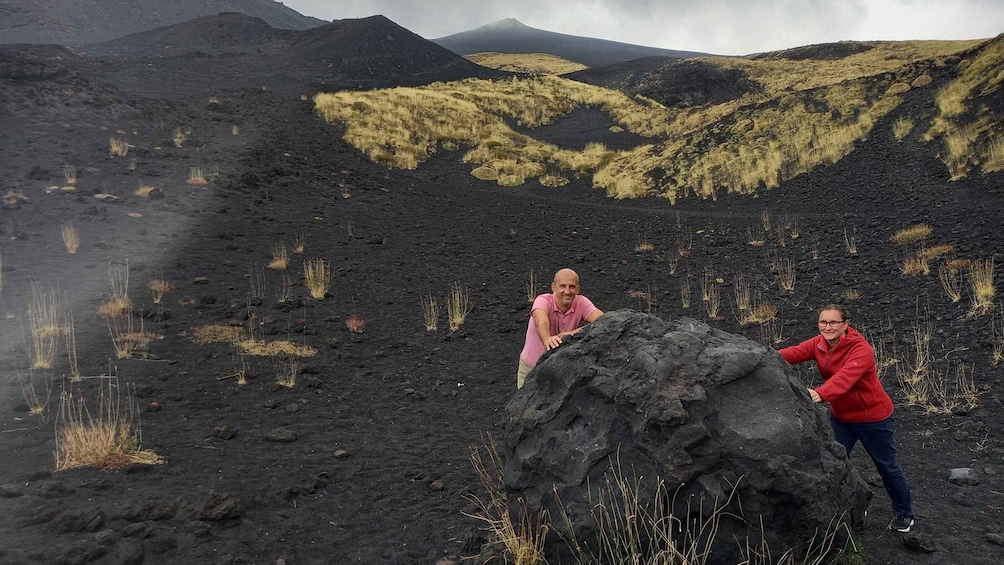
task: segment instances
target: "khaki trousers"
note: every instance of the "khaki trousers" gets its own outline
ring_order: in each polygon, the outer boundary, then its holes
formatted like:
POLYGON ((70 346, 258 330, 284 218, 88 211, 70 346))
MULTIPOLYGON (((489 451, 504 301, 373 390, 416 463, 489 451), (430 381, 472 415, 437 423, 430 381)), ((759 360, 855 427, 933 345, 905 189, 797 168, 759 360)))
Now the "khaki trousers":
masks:
POLYGON ((519 361, 517 375, 517 389, 521 388, 524 384, 527 374, 531 371, 533 367, 520 358, 519 361))

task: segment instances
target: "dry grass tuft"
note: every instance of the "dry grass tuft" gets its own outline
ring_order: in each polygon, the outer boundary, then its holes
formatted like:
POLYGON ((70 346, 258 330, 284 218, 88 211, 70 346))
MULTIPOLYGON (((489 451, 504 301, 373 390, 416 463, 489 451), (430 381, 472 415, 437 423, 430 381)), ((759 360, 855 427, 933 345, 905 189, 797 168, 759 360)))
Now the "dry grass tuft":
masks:
POLYGON ((989 259, 973 260, 970 265, 969 276, 970 293, 973 301, 969 313, 972 318, 989 313, 994 310, 994 299, 996 292, 994 281, 994 258, 989 259))
POLYGON ((902 116, 894 122, 892 130, 896 140, 901 141, 913 130, 914 123, 911 117, 906 116, 902 116))
POLYGON ((473 307, 470 294, 470 289, 457 282, 451 288, 447 301, 447 312, 450 331, 457 331, 465 321, 468 314, 472 311, 473 307))
MULTIPOLYGON (((331 283, 332 271, 330 265, 324 261, 319 259, 313 259, 304 263, 303 269, 304 273, 305 283, 311 297, 317 300, 323 300, 327 294, 331 283)), ((270 268, 275 268, 270 264, 270 268)))
POLYGON ((439 307, 435 299, 431 296, 421 298, 421 308, 426 331, 432 332, 438 330, 438 321, 440 312, 439 307))
POLYGON ((509 507, 502 474, 504 466, 493 439, 489 435, 485 442, 485 450, 488 456, 487 462, 482 455, 482 450, 475 446, 470 446, 470 460, 478 476, 488 495, 487 500, 483 500, 472 494, 467 495, 468 500, 474 503, 478 510, 475 514, 465 513, 465 515, 483 522, 494 539, 492 541, 503 546, 508 557, 514 565, 536 565, 544 562, 544 543, 549 529, 547 513, 544 509, 532 519, 526 511, 525 501, 521 499, 522 509, 518 523, 514 523, 509 507))
POLYGON ((130 147, 124 138, 117 138, 113 136, 109 140, 109 153, 110 157, 127 156, 130 147))
POLYGON ((75 186, 78 179, 77 172, 76 168, 72 165, 68 163, 64 163, 61 168, 63 173, 66 184, 70 186, 75 186))
POLYGON ((32 347, 32 359, 31 368, 36 369, 51 369, 56 351, 56 341, 63 333, 63 329, 58 322, 59 301, 56 290, 44 291, 39 283, 31 282, 31 302, 28 314, 32 347))
POLYGON ((701 289, 702 301, 708 318, 715 319, 719 316, 720 302, 720 290, 717 283, 717 277, 712 267, 706 267, 702 273, 701 284, 701 289))
POLYGON ((302 232, 298 232, 294 238, 294 242, 292 250, 293 254, 303 254, 305 250, 305 232, 300 231, 302 232))
POLYGON ((75 254, 79 248, 80 244, 79 232, 71 222, 65 222, 61 227, 62 240, 66 249, 69 254, 75 254))
POLYGON ((134 195, 145 198, 149 198, 150 195, 155 188, 155 187, 145 184, 144 182, 140 181, 139 187, 137 189, 134 193, 134 195))
POLYGON ((287 246, 284 242, 278 241, 272 243, 271 250, 270 260, 267 266, 269 269, 278 270, 284 270, 288 267, 289 251, 287 246))
POLYGON ((176 148, 182 148, 183 145, 187 137, 186 131, 179 127, 173 131, 172 139, 176 148))
POLYGON ((299 356, 284 352, 279 352, 270 355, 273 368, 273 372, 276 377, 276 383, 280 386, 287 388, 292 388, 295 386, 298 372, 299 362, 299 356))
POLYGON ((640 253, 645 253, 649 252, 654 251, 655 248, 653 244, 649 242, 645 236, 642 236, 639 241, 638 245, 635 246, 634 251, 640 253))
POLYGON ((895 245, 904 245, 924 240, 931 235, 933 230, 929 224, 918 224, 913 226, 899 230, 892 235, 889 241, 895 245))
POLYGON ((141 428, 138 416, 139 412, 132 395, 127 394, 124 403, 116 378, 104 377, 105 382, 99 388, 96 413, 92 415, 83 397, 66 391, 61 393, 58 419, 56 427, 56 471, 79 467, 94 467, 102 469, 113 469, 132 464, 161 464, 165 460, 153 451, 141 449, 141 428))
POLYGON ((171 291, 171 285, 169 281, 159 278, 151 278, 147 287, 150 289, 154 304, 161 304, 163 296, 171 291))
POLYGON ((951 266, 951 263, 945 263, 940 266, 938 271, 939 275, 939 280, 947 295, 954 304, 961 300, 961 295, 963 287, 963 278, 959 268, 951 266))
POLYGON ((189 176, 187 182, 189 184, 202 186, 208 184, 208 180, 204 177, 203 169, 200 167, 190 167, 189 172, 189 176))

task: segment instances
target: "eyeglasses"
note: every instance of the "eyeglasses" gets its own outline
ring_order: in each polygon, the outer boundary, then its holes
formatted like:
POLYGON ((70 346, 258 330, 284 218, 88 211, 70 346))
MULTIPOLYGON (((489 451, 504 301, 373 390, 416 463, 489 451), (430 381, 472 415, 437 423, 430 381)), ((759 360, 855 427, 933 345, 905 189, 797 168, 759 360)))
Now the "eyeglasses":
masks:
POLYGON ((817 325, 821 328, 830 327, 836 327, 845 322, 845 320, 840 320, 836 321, 819 321, 817 325))

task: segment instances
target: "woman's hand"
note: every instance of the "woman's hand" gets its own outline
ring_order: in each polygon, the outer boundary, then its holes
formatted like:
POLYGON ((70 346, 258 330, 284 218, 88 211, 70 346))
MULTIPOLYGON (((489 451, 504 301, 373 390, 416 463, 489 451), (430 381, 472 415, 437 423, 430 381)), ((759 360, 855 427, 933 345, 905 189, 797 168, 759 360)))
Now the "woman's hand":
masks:
POLYGON ((811 399, 814 403, 820 403, 823 401, 821 397, 814 389, 808 388, 807 390, 811 399))

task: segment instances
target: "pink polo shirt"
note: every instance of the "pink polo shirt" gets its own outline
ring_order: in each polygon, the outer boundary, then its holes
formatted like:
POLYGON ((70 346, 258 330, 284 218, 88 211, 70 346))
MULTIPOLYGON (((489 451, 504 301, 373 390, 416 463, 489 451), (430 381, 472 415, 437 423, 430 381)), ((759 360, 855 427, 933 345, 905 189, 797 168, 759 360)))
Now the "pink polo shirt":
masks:
POLYGON ((563 313, 558 309, 553 292, 536 296, 533 303, 526 333, 524 347, 519 357, 531 366, 535 366, 537 362, 546 350, 538 335, 532 314, 533 310, 542 309, 548 312, 550 331, 550 335, 555 335, 559 333, 574 330, 597 309, 589 299, 581 295, 576 296, 568 310, 563 313))

